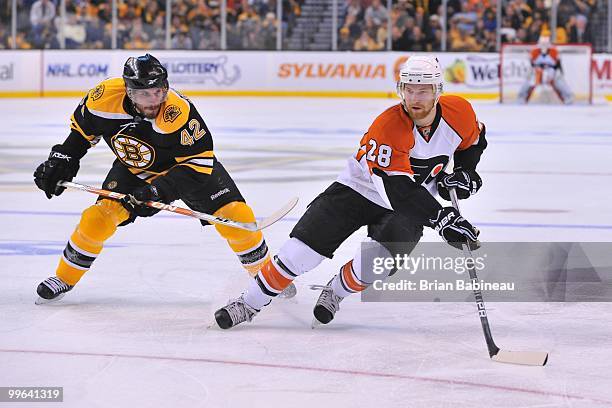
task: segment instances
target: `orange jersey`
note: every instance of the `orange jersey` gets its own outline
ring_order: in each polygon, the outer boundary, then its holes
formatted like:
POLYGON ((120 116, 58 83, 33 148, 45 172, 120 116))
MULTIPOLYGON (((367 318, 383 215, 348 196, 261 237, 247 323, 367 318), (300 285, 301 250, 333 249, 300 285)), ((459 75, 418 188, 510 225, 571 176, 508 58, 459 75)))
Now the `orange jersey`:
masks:
POLYGON ((530 58, 532 66, 544 68, 549 67, 553 68, 557 66, 559 62, 559 56, 558 51, 555 47, 550 47, 546 53, 542 53, 542 50, 539 48, 535 48, 530 52, 530 58))
POLYGON ((342 172, 337 181, 355 190, 376 204, 392 209, 388 199, 381 179, 372 172, 372 168, 378 168, 390 175, 404 175, 421 184, 433 195, 437 194, 435 178, 444 168, 457 150, 464 150, 477 143, 481 128, 471 104, 466 100, 457 96, 444 95, 439 98, 436 117, 431 127, 428 140, 423 137, 400 103, 391 107, 377 117, 360 141, 360 147, 356 154, 349 159, 346 169, 342 172))

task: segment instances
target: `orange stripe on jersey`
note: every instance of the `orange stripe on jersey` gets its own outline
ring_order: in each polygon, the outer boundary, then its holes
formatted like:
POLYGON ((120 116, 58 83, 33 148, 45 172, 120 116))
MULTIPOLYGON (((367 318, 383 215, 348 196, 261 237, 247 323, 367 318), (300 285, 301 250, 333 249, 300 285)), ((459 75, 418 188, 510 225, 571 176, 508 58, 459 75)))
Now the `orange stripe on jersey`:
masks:
POLYGON ((442 95, 439 100, 442 110, 442 117, 445 121, 459 136, 462 141, 456 150, 464 150, 468 148, 476 142, 479 136, 480 132, 479 124, 474 111, 470 103, 462 97, 450 95, 442 95))
POLYGON ((268 260, 261 269, 260 273, 261 277, 265 279, 266 283, 272 288, 280 292, 284 290, 292 281, 283 276, 276 268, 274 264, 271 260, 268 260))
POLYGON ((409 152, 415 145, 413 130, 414 124, 402 108, 400 103, 389 108, 375 119, 368 131, 362 138, 360 142, 360 148, 356 155, 358 162, 365 155, 370 171, 374 168, 379 168, 388 172, 396 172, 414 174, 409 159, 409 152))
MULTIPOLYGON (((556 48, 552 47, 548 49, 547 53, 554 61, 558 61, 558 51, 556 48)), ((531 60, 532 62, 536 60, 542 53, 540 49, 536 48, 531 51, 531 60)))
POLYGON ((349 289, 358 292, 365 290, 367 286, 362 285, 358 282, 357 282, 353 276, 352 267, 353 259, 345 264, 342 268, 342 276, 344 281, 347 285, 349 289))

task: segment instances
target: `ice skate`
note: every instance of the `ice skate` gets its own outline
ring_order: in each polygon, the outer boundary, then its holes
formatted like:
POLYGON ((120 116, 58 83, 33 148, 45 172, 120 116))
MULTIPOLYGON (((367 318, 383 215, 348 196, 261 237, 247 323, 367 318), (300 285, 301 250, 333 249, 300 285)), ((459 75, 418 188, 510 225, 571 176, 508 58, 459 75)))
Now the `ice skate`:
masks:
POLYGON ((333 278, 325 285, 311 285, 311 289, 316 290, 322 290, 322 291, 313 310, 314 317, 312 325, 313 328, 321 324, 327 324, 333 320, 336 312, 340 309, 339 305, 343 298, 334 294, 331 285, 333 278))
POLYGON ((65 293, 71 290, 75 286, 69 285, 64 282, 59 278, 55 276, 53 276, 46 279, 38 285, 37 290, 39 297, 35 302, 37 305, 54 302, 59 300, 64 297, 65 293))
POLYGON ((246 304, 242 296, 241 295, 238 299, 230 300, 228 304, 215 312, 215 319, 218 326, 222 329, 228 329, 246 321, 250 322, 259 311, 246 304))

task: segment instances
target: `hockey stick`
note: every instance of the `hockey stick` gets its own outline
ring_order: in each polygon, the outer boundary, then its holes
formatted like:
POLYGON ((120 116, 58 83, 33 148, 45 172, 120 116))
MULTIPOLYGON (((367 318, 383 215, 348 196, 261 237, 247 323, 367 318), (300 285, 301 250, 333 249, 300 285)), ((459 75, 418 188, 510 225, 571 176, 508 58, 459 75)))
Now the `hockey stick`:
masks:
MULTIPOLYGON (((298 197, 294 197, 281 208, 271 215, 260 222, 246 223, 236 221, 225 218, 191 210, 186 208, 175 206, 159 202, 148 201, 143 204, 149 207, 172 212, 210 222, 216 224, 221 224, 249 231, 258 231, 268 227, 281 219, 294 208, 298 201, 298 197)), ((114 199, 120 200, 126 196, 125 194, 105 190, 77 183, 65 181, 59 181, 58 186, 75 189, 114 199)))
MULTIPOLYGON (((473 289, 480 319, 488 349, 489 354, 491 359, 498 362, 536 366, 543 366, 547 363, 548 357, 548 352, 513 351, 501 350, 495 343, 492 336, 482 293, 480 289, 473 289)), ((468 267, 470 278, 474 288, 478 288, 476 284, 478 280, 474 266, 468 267)), ((453 206, 459 212, 458 198, 455 189, 451 188, 449 191, 453 206)), ((469 259, 473 259, 472 253, 468 245, 464 243, 463 248, 464 255, 469 259)))

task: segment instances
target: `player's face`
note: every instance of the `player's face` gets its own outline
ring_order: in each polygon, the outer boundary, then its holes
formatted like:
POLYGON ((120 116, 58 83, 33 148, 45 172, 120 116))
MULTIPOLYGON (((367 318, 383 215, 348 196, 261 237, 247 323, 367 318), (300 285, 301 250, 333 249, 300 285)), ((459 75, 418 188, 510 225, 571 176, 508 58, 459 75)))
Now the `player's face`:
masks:
POLYGON ((166 100, 167 94, 167 89, 161 88, 153 88, 149 89, 129 89, 129 96, 138 111, 146 117, 151 119, 156 117, 159 112, 162 103, 166 100))
POLYGON ((404 98, 406 108, 410 117, 418 120, 426 117, 434 107, 435 103, 435 96, 433 86, 429 84, 404 84, 402 91, 404 98))

